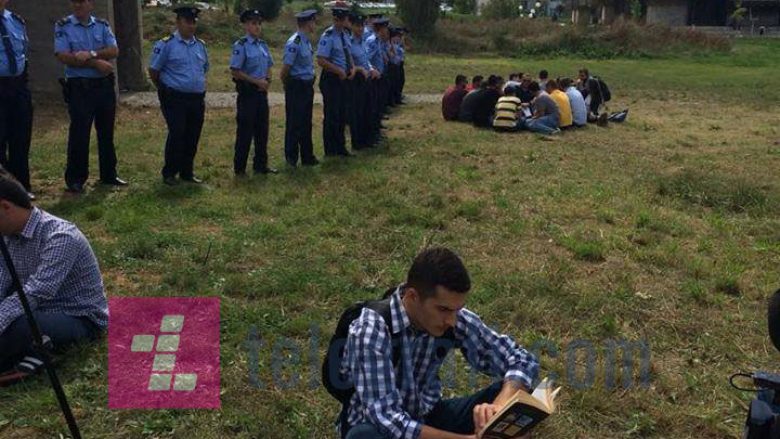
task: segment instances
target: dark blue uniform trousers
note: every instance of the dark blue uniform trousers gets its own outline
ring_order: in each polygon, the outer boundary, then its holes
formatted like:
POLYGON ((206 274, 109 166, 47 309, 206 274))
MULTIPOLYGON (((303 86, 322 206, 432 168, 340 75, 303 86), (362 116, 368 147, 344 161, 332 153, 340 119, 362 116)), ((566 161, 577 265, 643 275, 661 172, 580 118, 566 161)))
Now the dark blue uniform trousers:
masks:
POLYGON ((205 93, 182 93, 166 87, 162 87, 158 92, 162 112, 168 127, 168 135, 165 147, 165 161, 162 173, 163 178, 174 177, 178 174, 183 179, 188 179, 194 176, 194 161, 198 146, 204 121, 205 109, 205 93))
POLYGON ((269 132, 269 110, 267 93, 257 90, 250 90, 245 88, 239 92, 237 99, 237 129, 234 160, 234 172, 239 173, 244 173, 246 169, 250 147, 254 139, 254 146, 253 171, 258 172, 265 170, 268 165, 268 159, 267 148, 269 132))
POLYGON ((312 136, 312 118, 314 93, 313 80, 303 80, 288 78, 285 82, 285 108, 286 118, 285 141, 285 155, 287 163, 293 166, 297 165, 299 155, 303 164, 310 164, 316 161, 313 151, 312 136))
POLYGON ((29 154, 33 117, 33 110, 30 92, 26 83, 26 78, 0 78, 0 163, 7 170, 29 191, 30 187, 29 154))
POLYGON ((114 128, 116 112, 116 96, 114 88, 114 76, 103 78, 74 78, 68 79, 68 106, 70 121, 65 179, 67 185, 79 184, 83 185, 88 179, 90 135, 93 123, 97 134, 100 179, 104 181, 110 181, 116 178, 116 167, 117 161, 114 143, 114 128))
POLYGON ((347 155, 345 133, 346 123, 347 119, 346 112, 347 99, 346 88, 346 81, 342 81, 335 74, 328 72, 323 72, 320 77, 319 87, 323 97, 323 110, 324 114, 323 125, 323 138, 325 155, 330 156, 347 155))
POLYGON ((369 86, 368 80, 361 74, 357 74, 353 80, 349 81, 347 86, 348 94, 348 104, 347 113, 349 121, 351 141, 353 149, 361 149, 371 145, 371 108, 369 86))

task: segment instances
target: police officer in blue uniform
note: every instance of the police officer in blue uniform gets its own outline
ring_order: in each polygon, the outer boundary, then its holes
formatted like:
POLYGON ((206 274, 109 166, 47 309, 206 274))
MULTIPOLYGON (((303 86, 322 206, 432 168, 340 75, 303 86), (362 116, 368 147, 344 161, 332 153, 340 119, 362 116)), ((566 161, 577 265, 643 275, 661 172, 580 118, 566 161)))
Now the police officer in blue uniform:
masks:
POLYGON ((347 113, 349 122, 352 148, 356 150, 372 147, 370 128, 370 113, 371 115, 369 80, 378 78, 378 73, 371 64, 364 46, 364 29, 365 16, 355 13, 350 16, 352 32, 350 43, 350 50, 355 66, 356 73, 348 83, 349 104, 347 113))
POLYGON ((280 77, 284 85, 285 97, 286 128, 285 133, 285 155, 287 164, 294 169, 297 165, 299 155, 303 166, 314 166, 320 163, 313 154, 312 133, 312 118, 315 74, 313 58, 313 50, 310 41, 316 26, 317 10, 307 10, 296 14, 298 30, 286 41, 283 58, 283 66, 280 73, 280 77))
POLYGON ((234 162, 234 171, 237 177, 245 175, 250 146, 254 138, 255 148, 253 168, 255 174, 278 173, 275 169, 268 167, 268 157, 267 150, 269 127, 268 91, 271 80, 271 69, 273 65, 273 59, 266 42, 260 39, 262 16, 259 10, 250 9, 243 12, 239 17, 247 34, 234 43, 230 66, 237 93, 237 129, 234 162))
POLYGON ((371 119, 370 123, 371 131, 371 143, 376 144, 382 141, 384 137, 381 131, 382 127, 381 122, 385 111, 388 93, 387 78, 386 79, 387 67, 387 51, 385 43, 389 38, 389 20, 385 18, 378 18, 373 21, 373 25, 374 32, 371 36, 367 37, 364 44, 369 60, 373 67, 377 70, 378 74, 377 78, 371 81, 371 119))
POLYGON ((391 27, 390 32, 391 39, 390 44, 392 48, 390 59, 390 64, 392 73, 391 80, 390 105, 395 106, 402 104, 402 67, 404 59, 404 51, 402 44, 403 30, 399 27, 391 27))
POLYGON ((173 34, 158 41, 154 46, 149 69, 150 78, 157 87, 161 109, 169 130, 165 148, 165 161, 162 171, 163 182, 167 185, 177 185, 177 176, 183 181, 193 183, 203 183, 194 173, 194 162, 203 125, 205 109, 206 75, 209 69, 208 55, 205 43, 195 36, 200 9, 189 6, 182 6, 175 9, 177 30, 173 34))
POLYGON ((121 186, 128 184, 117 177, 116 168, 117 161, 114 143, 114 129, 116 110, 115 77, 112 62, 119 54, 115 36, 106 20, 94 18, 91 14, 95 6, 94 0, 71 0, 73 14, 62 19, 56 23, 54 44, 56 57, 65 65, 65 94, 71 121, 68 140, 67 165, 65 173, 66 191, 73 193, 82 193, 88 176, 90 134, 93 121, 97 132, 100 178, 102 184, 121 186))
MULTIPOLYGON (((0 38, 2 42, 0 49, 0 162, 30 193, 29 153, 31 138, 33 111, 31 97, 27 84, 27 63, 28 41, 25 21, 18 15, 5 8, 9 0, 0 0, 0 38)), ((34 195, 30 194, 33 200, 34 195)))
POLYGON ((347 31, 349 8, 334 6, 332 10, 334 24, 325 30, 319 41, 317 53, 317 63, 322 69, 319 86, 323 97, 323 136, 325 155, 330 157, 339 156, 345 157, 353 155, 346 149, 345 131, 347 119, 346 110, 347 96, 346 81, 353 79, 355 74, 354 65, 350 51, 349 42, 350 37, 347 31))

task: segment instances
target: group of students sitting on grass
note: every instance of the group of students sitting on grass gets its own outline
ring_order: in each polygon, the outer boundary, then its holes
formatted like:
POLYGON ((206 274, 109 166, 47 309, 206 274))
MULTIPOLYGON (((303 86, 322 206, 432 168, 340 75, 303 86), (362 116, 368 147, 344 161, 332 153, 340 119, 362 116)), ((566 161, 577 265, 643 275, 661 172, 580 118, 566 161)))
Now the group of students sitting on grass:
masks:
POLYGON ((588 70, 584 68, 579 71, 577 80, 565 77, 552 80, 546 70, 540 71, 538 81, 522 73, 511 73, 508 82, 498 75, 491 75, 486 80, 481 76, 475 76, 470 84, 464 75, 457 75, 454 86, 447 88, 442 100, 442 113, 445 120, 467 122, 479 127, 511 132, 523 130, 549 135, 558 133, 566 129, 583 127, 590 123, 596 123, 603 127, 608 121, 623 122, 627 115, 627 110, 612 114, 600 113, 601 107, 612 98, 607 84, 601 79, 590 75, 588 70))

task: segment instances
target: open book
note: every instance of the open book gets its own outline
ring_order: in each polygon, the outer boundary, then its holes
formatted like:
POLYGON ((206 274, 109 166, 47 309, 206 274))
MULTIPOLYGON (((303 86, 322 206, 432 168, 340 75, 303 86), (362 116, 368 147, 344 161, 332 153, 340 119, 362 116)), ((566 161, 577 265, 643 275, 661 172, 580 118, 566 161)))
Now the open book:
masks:
POLYGON ((561 387, 552 390, 552 382, 545 378, 531 394, 520 389, 507 403, 502 410, 495 414, 481 432, 481 439, 516 439, 528 432, 555 411, 555 399, 561 387))

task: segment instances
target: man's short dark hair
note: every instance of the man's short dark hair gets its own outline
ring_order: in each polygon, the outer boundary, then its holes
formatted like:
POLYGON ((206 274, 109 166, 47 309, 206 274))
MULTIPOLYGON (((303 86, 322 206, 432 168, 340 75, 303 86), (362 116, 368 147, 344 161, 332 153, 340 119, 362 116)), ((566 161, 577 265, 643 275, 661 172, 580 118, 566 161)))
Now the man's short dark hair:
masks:
POLYGON ((529 85, 528 86, 528 90, 533 93, 540 91, 540 87, 538 82, 536 81, 531 81, 529 85))
POLYGON ((407 276, 406 286, 414 288, 424 300, 434 296, 438 285, 451 291, 463 294, 467 293, 471 287, 470 277, 461 259, 452 251, 445 248, 437 247, 424 250, 416 256, 407 276))
POLYGON ((558 84, 556 80, 552 79, 550 79, 546 84, 546 88, 549 90, 554 90, 558 89, 558 84))
POLYGON ((489 87, 497 87, 501 84, 502 80, 503 79, 499 76, 495 75, 490 75, 488 79, 487 84, 489 87))
POLYGON ((570 78, 566 77, 559 79, 559 84, 561 88, 562 89, 566 89, 573 85, 573 80, 570 78))
POLYGON ((455 84, 456 86, 458 85, 467 83, 467 77, 463 75, 457 75, 455 80, 455 84))
POLYGON ((541 70, 539 73, 539 78, 542 79, 547 79, 549 75, 548 71, 546 70, 541 70))
POLYGON ((0 168, 0 199, 5 200, 19 207, 27 209, 32 209, 32 204, 29 195, 25 188, 9 173, 4 169, 0 168))
POLYGON ((579 70, 579 74, 583 74, 584 76, 589 77, 589 72, 587 68, 583 68, 579 70))
POLYGON ((477 84, 475 83, 482 82, 484 78, 484 77, 480 75, 475 75, 472 80, 472 84, 477 84))

